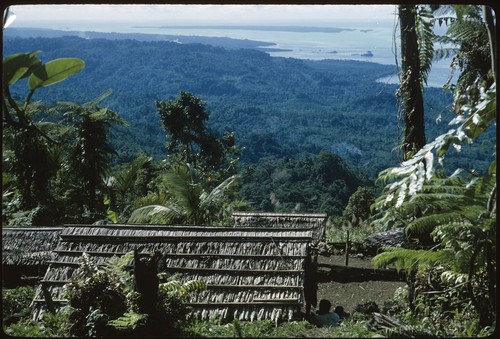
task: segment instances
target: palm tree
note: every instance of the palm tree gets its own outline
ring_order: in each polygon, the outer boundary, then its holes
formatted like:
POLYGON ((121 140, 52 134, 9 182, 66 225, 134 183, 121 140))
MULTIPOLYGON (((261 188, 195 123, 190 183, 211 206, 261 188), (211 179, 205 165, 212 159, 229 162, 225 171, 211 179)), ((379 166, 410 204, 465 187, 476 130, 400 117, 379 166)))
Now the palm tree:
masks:
POLYGON ((202 183, 202 176, 200 172, 190 165, 175 167, 167 171, 163 176, 165 187, 164 191, 156 193, 150 193, 139 201, 140 207, 133 211, 128 221, 131 223, 162 223, 166 224, 177 223, 196 225, 205 225, 216 221, 221 218, 222 211, 226 196, 235 186, 238 181, 238 176, 234 175, 226 179, 209 192, 204 189, 202 183))
POLYGON ((81 206, 88 208, 88 212, 92 213, 96 213, 99 209, 101 198, 97 193, 103 191, 104 185, 104 179, 109 169, 109 156, 115 153, 114 149, 107 143, 107 130, 111 124, 125 125, 126 123, 117 113, 107 108, 103 108, 99 107, 100 102, 110 95, 112 91, 107 91, 94 100, 81 105, 76 103, 68 102, 60 102, 55 109, 64 112, 64 116, 71 120, 74 130, 74 143, 70 162, 69 166, 71 174, 77 184, 78 197, 81 206))

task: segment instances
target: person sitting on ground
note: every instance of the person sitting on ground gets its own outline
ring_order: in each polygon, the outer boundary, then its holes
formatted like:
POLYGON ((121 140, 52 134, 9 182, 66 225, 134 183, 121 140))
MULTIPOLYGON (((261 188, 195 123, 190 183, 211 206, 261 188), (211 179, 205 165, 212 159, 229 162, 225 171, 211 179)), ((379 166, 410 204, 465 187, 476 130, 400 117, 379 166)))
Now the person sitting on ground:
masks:
POLYGON ((334 311, 339 317, 339 323, 344 319, 346 319, 349 315, 349 313, 345 312, 343 306, 339 306, 341 305, 337 306, 336 307, 334 311))
POLYGON ((319 327, 330 326, 338 326, 339 320, 339 315, 334 312, 330 312, 331 306, 331 302, 325 299, 322 299, 319 304, 319 308, 316 316, 312 319, 312 323, 319 327))

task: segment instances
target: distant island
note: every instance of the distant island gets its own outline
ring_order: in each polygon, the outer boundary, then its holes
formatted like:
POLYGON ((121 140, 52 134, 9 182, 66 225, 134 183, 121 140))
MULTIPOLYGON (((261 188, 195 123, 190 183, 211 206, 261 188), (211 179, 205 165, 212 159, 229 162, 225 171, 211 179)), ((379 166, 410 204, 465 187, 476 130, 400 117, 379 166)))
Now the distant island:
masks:
POLYGON ((165 29, 213 29, 236 30, 243 30, 266 31, 277 31, 292 32, 315 33, 339 33, 343 31, 355 31, 355 29, 340 28, 334 27, 324 27, 302 26, 273 26, 239 25, 205 25, 201 26, 134 26, 131 28, 145 28, 152 29, 150 28, 165 29))
POLYGON ((371 51, 367 51, 367 52, 360 54, 352 54, 352 56, 370 57, 373 57, 374 55, 371 51))

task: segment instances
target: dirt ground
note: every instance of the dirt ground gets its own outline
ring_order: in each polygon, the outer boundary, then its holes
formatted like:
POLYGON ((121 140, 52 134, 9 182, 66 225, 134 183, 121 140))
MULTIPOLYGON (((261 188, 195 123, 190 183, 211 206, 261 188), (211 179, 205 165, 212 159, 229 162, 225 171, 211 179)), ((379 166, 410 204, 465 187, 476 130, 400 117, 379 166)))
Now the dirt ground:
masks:
POLYGON ((342 305, 347 312, 352 313, 358 304, 374 301, 382 311, 385 301, 392 299, 397 288, 405 286, 404 278, 398 274, 394 269, 377 269, 373 268, 370 258, 349 257, 348 266, 345 266, 345 256, 341 255, 333 255, 329 257, 321 256, 318 257, 318 301, 322 299, 327 299, 331 301, 333 308, 338 305, 342 305))

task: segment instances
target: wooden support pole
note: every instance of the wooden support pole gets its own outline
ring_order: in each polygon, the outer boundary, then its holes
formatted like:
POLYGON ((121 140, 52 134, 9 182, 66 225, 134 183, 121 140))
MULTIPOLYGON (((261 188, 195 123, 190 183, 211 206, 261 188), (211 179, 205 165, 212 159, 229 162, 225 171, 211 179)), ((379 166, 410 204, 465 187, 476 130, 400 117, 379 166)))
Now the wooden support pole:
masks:
POLYGON ((349 262, 349 252, 350 248, 349 243, 349 237, 350 235, 349 228, 346 228, 346 236, 345 253, 345 266, 348 266, 349 262))

